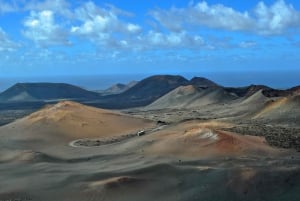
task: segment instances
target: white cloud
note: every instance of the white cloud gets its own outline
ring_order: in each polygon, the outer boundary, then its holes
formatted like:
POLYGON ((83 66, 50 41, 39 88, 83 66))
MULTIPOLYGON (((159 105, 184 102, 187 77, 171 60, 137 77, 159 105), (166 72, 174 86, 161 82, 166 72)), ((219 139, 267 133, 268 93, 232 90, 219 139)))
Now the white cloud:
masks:
POLYGON ((24 11, 25 10, 34 11, 40 11, 49 10, 57 14, 59 14, 65 17, 72 18, 73 15, 70 9, 70 5, 68 1, 64 0, 47 0, 43 1, 33 0, 29 0, 31 1, 27 1, 23 6, 24 11))
POLYGON ((53 11, 48 10, 44 10, 39 12, 31 11, 30 16, 24 21, 24 25, 26 28, 23 32, 24 35, 28 38, 35 42, 36 44, 40 46, 59 45, 68 45, 70 44, 67 37, 68 34, 64 31, 62 27, 55 23, 55 19, 53 11))
POLYGON ((129 23, 124 21, 119 18, 119 14, 123 13, 116 9, 112 9, 101 8, 97 6, 92 2, 88 2, 83 5, 75 10, 75 17, 81 24, 76 26, 72 26, 70 31, 74 34, 79 36, 88 38, 88 39, 104 45, 117 46, 124 44, 124 40, 128 37, 133 34, 139 33, 141 31, 141 27, 137 24, 129 23))
POLYGON ((254 11, 256 24, 253 28, 256 28, 258 33, 260 34, 267 35, 280 34, 291 29, 298 29, 299 31, 300 25, 300 12, 296 10, 295 9, 291 4, 287 4, 284 0, 279 0, 269 7, 266 6, 263 2, 259 2, 254 11))
POLYGON ((36 0, 0 0, 0 14, 3 13, 14 12, 35 11, 39 11, 50 10, 57 14, 59 14, 65 17, 72 18, 73 15, 71 9, 71 4, 67 1, 69 0, 42 0, 44 1, 36 0))
POLYGON ((246 12, 241 13, 243 12, 236 11, 233 9, 220 4, 209 6, 205 1, 200 3, 196 4, 192 10, 191 8, 191 16, 189 20, 193 23, 210 27, 217 28, 221 28, 233 30, 240 30, 244 29, 250 25, 251 25, 251 20, 248 13, 246 12))
MULTIPOLYGON (((150 11, 150 15, 156 20, 169 30, 174 32, 179 31, 179 32, 182 31, 184 22, 186 20, 182 17, 185 17, 185 11, 186 10, 173 8, 169 10, 165 10, 159 9, 150 11)), ((153 25, 157 28, 157 24, 154 23, 153 25)))
POLYGON ((210 27, 211 28, 220 28, 234 30, 240 30, 250 25, 251 21, 247 12, 242 13, 234 10, 221 4, 209 6, 205 0, 194 5, 190 5, 189 7, 180 9, 173 8, 169 10, 157 10, 150 13, 156 20, 160 22, 169 29, 173 31, 177 31, 183 29, 184 24, 188 23, 190 24, 210 27))
POLYGON ((185 25, 191 25, 195 28, 201 29, 203 27, 222 29, 233 31, 244 31, 253 32, 262 35, 274 35, 283 34, 290 30, 299 30, 300 26, 300 12, 295 9, 291 4, 287 4, 284 0, 277 0, 273 5, 267 6, 262 2, 258 3, 253 11, 249 11, 241 12, 225 6, 221 4, 209 5, 205 0, 195 4, 191 4, 185 8, 172 8, 168 10, 154 10, 149 13, 163 26, 172 31, 179 31, 188 27, 185 25))
POLYGON ((18 44, 10 40, 9 39, 7 35, 2 29, 0 26, 0 52, 10 52, 16 50, 19 46, 18 44))
POLYGON ((141 31, 141 27, 138 25, 129 23, 128 25, 127 23, 127 30, 131 33, 137 33, 141 31))
MULTIPOLYGON (((205 1, 200 1, 190 2, 187 7, 181 8, 157 9, 150 12, 151 20, 155 19, 155 28, 149 30, 130 20, 133 14, 127 12, 119 9, 111 5, 100 6, 95 3, 97 1, 83 1, 74 3, 69 0, 31 0, 27 1, 23 0, 12 0, 8 1, 0 0, 0 13, 11 12, 16 11, 16 9, 24 13, 30 12, 29 16, 23 20, 24 29, 22 34, 40 47, 45 47, 53 45, 70 45, 69 38, 77 40, 79 38, 89 41, 98 46, 97 49, 102 49, 110 48, 114 51, 120 48, 135 50, 176 49, 203 49, 214 50, 222 48, 254 48, 257 44, 244 38, 240 40, 236 44, 235 40, 213 37, 216 32, 206 32, 207 28, 212 29, 219 29, 231 31, 250 32, 261 35, 282 35, 288 32, 293 34, 300 33, 294 30, 300 30, 300 12, 291 5, 282 0, 278 0, 271 5, 267 5, 260 1, 252 10, 242 11, 220 4, 210 4, 205 1)), ((7 42, 0 45, 3 48, 7 42)))
POLYGON ((205 45, 204 39, 200 36, 195 35, 195 36, 187 34, 187 33, 183 31, 181 32, 172 32, 167 34, 159 32, 153 31, 149 31, 149 33, 144 37, 140 38, 140 44, 145 44, 145 47, 156 47, 169 48, 180 47, 193 48, 197 48, 204 47, 205 45))

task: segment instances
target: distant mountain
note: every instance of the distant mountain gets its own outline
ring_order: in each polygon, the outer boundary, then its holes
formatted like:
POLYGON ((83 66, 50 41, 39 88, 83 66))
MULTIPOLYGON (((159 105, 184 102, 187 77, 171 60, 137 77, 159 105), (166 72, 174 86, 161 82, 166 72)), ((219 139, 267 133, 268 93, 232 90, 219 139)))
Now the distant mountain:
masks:
POLYGON ((188 80, 181 76, 163 75, 155 75, 157 76, 152 76, 145 79, 141 81, 133 87, 127 91, 122 94, 123 95, 128 96, 134 98, 146 98, 150 96, 151 97, 159 97, 169 91, 180 86, 188 84, 188 80))
POLYGON ((170 91, 180 86, 188 85, 189 81, 182 76, 164 75, 155 75, 157 76, 152 76, 145 79, 139 82, 135 85, 126 91, 120 94, 104 97, 100 106, 104 107, 113 108, 123 108, 143 106, 147 105, 164 95, 170 91))
POLYGON ((124 91, 125 89, 126 91, 126 85, 124 84, 118 83, 110 87, 106 90, 104 91, 111 93, 120 93, 124 91))
POLYGON ((0 94, 0 108, 20 108, 21 103, 28 108, 32 107, 32 103, 40 102, 39 107, 45 102, 56 102, 62 99, 68 100, 72 100, 98 107, 106 108, 121 109, 136 107, 146 106, 152 103, 151 107, 156 108, 160 108, 169 107, 173 108, 180 107, 199 107, 204 105, 220 103, 220 104, 227 103, 231 100, 240 99, 240 102, 243 107, 249 103, 258 107, 258 101, 262 104, 270 99, 300 95, 300 85, 286 90, 273 89, 267 86, 261 85, 252 85, 245 87, 223 87, 212 81, 202 77, 194 77, 190 81, 181 76, 167 75, 156 75, 147 78, 137 83, 133 82, 126 84, 117 84, 107 89, 106 92, 100 93, 92 92, 73 85, 61 83, 20 83, 16 84, 0 94))
POLYGON ((139 82, 137 81, 132 81, 128 83, 127 82, 126 87, 127 89, 131 88, 137 84, 139 82))
POLYGON ((295 95, 300 94, 300 86, 296 86, 286 90, 271 89, 265 90, 264 89, 263 94, 268 97, 283 97, 295 95))
POLYGON ((99 97, 98 93, 88 91, 83 89, 79 87, 68 84, 60 83, 18 83, 9 88, 0 94, 0 102, 13 102, 18 101, 16 102, 33 101, 47 100, 68 99, 72 99, 81 100, 90 99, 94 99, 99 97))
POLYGON ((274 89, 264 85, 249 85, 251 86, 243 87, 239 87, 235 88, 233 87, 225 87, 224 89, 229 92, 232 93, 233 93, 240 97, 249 97, 261 90, 263 95, 266 97, 272 98, 277 97, 283 97, 295 95, 300 94, 300 86, 293 87, 289 89, 283 90, 278 89, 274 89))
POLYGON ((244 87, 239 87, 233 88, 235 87, 225 87, 224 89, 229 92, 232 93, 233 93, 240 97, 249 97, 256 93, 257 92, 261 90, 262 90, 262 91, 271 89, 270 87, 263 85, 252 85, 244 87))
POLYGON ((290 91, 294 94, 292 95, 300 95, 300 86, 295 86, 297 87, 293 87, 288 90, 290 91))
POLYGON ((124 92, 132 87, 138 83, 137 81, 132 81, 127 84, 118 83, 113 85, 110 87, 104 90, 99 91, 102 95, 106 95, 119 94, 124 92))
POLYGON ((192 78, 189 82, 189 84, 197 87, 214 87, 219 86, 219 85, 212 81, 206 78, 202 77, 196 77, 192 78))

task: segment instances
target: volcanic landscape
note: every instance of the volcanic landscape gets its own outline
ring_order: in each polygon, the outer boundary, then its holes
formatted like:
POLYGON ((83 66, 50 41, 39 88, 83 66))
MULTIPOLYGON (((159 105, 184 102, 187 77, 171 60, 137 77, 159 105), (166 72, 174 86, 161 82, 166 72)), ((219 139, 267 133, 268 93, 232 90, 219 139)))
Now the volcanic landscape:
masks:
POLYGON ((268 201, 300 201, 300 86, 287 89, 275 89, 262 85, 253 85, 242 87, 225 87, 200 76, 189 80, 181 76, 167 75, 154 75, 138 82, 132 82, 127 85, 118 84, 106 90, 94 92, 64 83, 17 83, 0 94, 0 181, 0 201, 97 201, 194 201, 204 200, 209 201, 261 200, 268 201))

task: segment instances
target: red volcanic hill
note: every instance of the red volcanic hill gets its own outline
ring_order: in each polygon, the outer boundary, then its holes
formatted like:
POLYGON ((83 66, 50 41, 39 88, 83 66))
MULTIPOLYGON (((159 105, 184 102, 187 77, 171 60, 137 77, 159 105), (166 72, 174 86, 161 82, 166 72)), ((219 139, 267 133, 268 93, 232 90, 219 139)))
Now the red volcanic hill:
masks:
POLYGON ((149 135, 146 140, 153 142, 145 148, 146 153, 153 155, 163 155, 192 158, 206 158, 230 156, 232 157, 251 156, 256 156, 257 154, 270 155, 278 154, 279 151, 269 146, 263 137, 251 136, 237 134, 220 130, 222 128, 232 126, 221 122, 216 122, 196 123, 192 121, 188 121, 177 125, 177 126, 161 131, 155 135, 149 135))

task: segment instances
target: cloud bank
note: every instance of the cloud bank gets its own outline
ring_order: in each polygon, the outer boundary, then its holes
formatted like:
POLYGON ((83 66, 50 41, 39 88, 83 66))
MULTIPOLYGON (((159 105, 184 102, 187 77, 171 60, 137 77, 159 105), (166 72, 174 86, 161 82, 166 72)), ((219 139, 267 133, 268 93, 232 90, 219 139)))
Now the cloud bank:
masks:
POLYGON ((176 32, 186 28, 186 25, 190 25, 197 29, 200 29, 205 27, 215 29, 222 29, 230 31, 240 31, 251 32, 260 35, 280 35, 291 31, 295 31, 299 32, 300 26, 300 12, 296 10, 291 4, 287 4, 284 0, 278 0, 272 5, 266 6, 264 2, 259 2, 253 10, 241 12, 230 7, 227 7, 221 4, 209 5, 205 0, 195 4, 192 4, 185 8, 174 8, 167 10, 163 10, 159 9, 151 11, 150 14, 156 21, 169 30, 176 32))
POLYGON ((283 44, 278 50, 276 54, 290 43, 294 47, 299 48, 300 12, 294 6, 283 0, 276 0, 271 4, 267 4, 262 1, 247 10, 241 10, 221 4, 211 4, 206 1, 196 1, 182 7, 158 8, 150 8, 143 16, 139 16, 111 5, 95 3, 97 1, 39 0, 31 0, 27 1, 21 0, 0 0, 0 17, 12 15, 14 13, 18 14, 18 29, 20 33, 9 33, 13 29, 5 27, 0 23, 0 53, 5 53, 20 50, 20 58, 27 58, 34 61, 35 55, 39 55, 35 60, 54 60, 75 62, 91 58, 98 61, 107 59, 116 62, 129 57, 133 60, 153 61, 166 58, 178 60, 213 60, 215 55, 226 60, 231 57, 240 58, 258 56, 256 50, 267 52, 271 55, 276 51, 271 48, 267 48, 268 43, 276 40, 283 44), (20 39, 15 35, 20 34, 20 39))
MULTIPOLYGON (((70 45, 70 38, 75 37, 88 40, 102 47, 123 48, 130 48, 136 50, 140 49, 185 47, 188 48, 206 48, 214 45, 212 41, 208 41, 199 33, 203 30, 223 30, 232 32, 243 33, 247 32, 258 35, 267 36, 288 36, 298 34, 300 27, 300 12, 291 5, 282 0, 277 0, 271 5, 267 5, 263 2, 259 2, 253 9, 246 11, 240 11, 222 4, 210 4, 206 1, 202 1, 195 3, 191 3, 185 7, 178 8, 174 7, 167 9, 156 9, 149 11, 150 20, 155 21, 156 27, 145 27, 145 23, 138 24, 131 21, 134 15, 110 5, 100 6, 91 1, 84 3, 72 5, 67 0, 48 0, 42 1, 33 0, 29 1, 0 1, 0 13, 17 12, 30 12, 23 22, 23 33, 25 37, 31 40, 39 46, 70 45)), ((253 47, 254 45, 243 43, 239 47, 253 47)))

